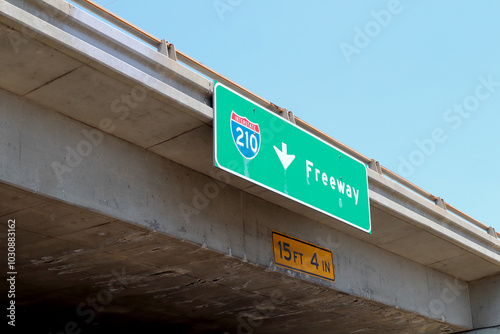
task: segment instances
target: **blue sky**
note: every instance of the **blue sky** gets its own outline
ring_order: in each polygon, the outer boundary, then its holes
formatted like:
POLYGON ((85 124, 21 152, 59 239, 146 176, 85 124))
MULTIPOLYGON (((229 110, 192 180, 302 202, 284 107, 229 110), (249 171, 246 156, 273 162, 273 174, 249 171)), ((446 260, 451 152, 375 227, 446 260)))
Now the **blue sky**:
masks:
POLYGON ((195 0, 175 1, 145 0, 140 3, 130 0, 98 0, 100 4, 152 34, 173 43, 177 48, 266 99, 293 112, 297 116, 368 157, 378 160, 381 164, 482 222, 500 232, 500 222, 497 203, 500 199, 500 175, 497 168, 500 163, 500 38, 500 2, 491 0, 475 1, 386 0, 380 1, 327 1, 195 0))

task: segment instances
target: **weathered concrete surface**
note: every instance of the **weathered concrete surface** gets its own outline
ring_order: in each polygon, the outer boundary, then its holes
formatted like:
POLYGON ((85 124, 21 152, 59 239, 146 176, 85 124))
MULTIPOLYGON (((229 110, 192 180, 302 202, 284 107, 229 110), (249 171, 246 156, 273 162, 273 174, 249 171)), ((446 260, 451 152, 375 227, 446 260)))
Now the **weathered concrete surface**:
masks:
POLYGON ((371 170, 369 175, 373 235, 366 234, 296 203, 215 169, 212 162, 211 82, 113 28, 61 1, 18 1, 0 2, 0 145, 1 219, 17 218, 20 227, 19 242, 26 241, 19 253, 24 272, 19 300, 30 317, 37 315, 49 330, 57 331, 71 319, 83 324, 90 315, 75 311, 81 302, 96 296, 121 268, 130 268, 132 285, 118 294, 91 322, 94 330, 120 325, 134 333, 134 324, 169 326, 178 332, 237 332, 247 325, 259 332, 328 332, 405 333, 440 333, 472 328, 493 317, 488 305, 496 303, 484 295, 480 279, 500 274, 500 242, 371 170), (272 264, 270 230, 283 232, 333 250, 337 280, 332 283, 282 270, 272 264), (273 292, 283 294, 284 303, 277 303, 273 292), (256 311, 267 313, 265 319, 257 318, 256 311))
POLYGON ((495 275, 497 276, 488 277, 470 283, 470 290, 469 290, 471 302, 471 308, 474 328, 480 328, 494 326, 500 326, 500 275, 495 275))
MULTIPOLYGON (((249 333, 330 332, 333 327, 336 333, 347 333, 361 329, 368 333, 438 333, 461 329, 456 326, 452 326, 372 301, 336 291, 328 287, 287 276, 270 268, 255 265, 146 228, 139 227, 7 186, 0 183, 2 227, 5 220, 16 219, 18 280, 17 285, 17 330, 24 329, 36 324, 37 332, 61 333, 70 322, 85 332, 103 333, 108 331, 130 333, 153 329, 179 333, 249 333)), ((1 245, 5 244, 5 232, 1 231, 1 245)), ((160 229, 166 228, 163 223, 158 223, 160 229)), ((3 245, 0 254, 6 256, 3 245)))
POLYGON ((494 327, 486 328, 469 331, 462 332, 460 333, 465 333, 482 334, 499 334, 500 332, 500 326, 496 326, 494 327))

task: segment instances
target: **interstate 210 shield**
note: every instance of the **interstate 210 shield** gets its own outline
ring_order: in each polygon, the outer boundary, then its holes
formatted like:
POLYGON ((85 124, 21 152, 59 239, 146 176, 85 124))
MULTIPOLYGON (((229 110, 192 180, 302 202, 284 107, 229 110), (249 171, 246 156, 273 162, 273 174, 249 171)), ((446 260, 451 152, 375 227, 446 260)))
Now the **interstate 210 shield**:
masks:
POLYGON ((238 150, 242 156, 248 159, 252 159, 257 156, 260 148, 261 140, 261 136, 260 132, 259 125, 250 121, 245 117, 241 117, 232 110, 231 117, 231 131, 233 140, 238 150))

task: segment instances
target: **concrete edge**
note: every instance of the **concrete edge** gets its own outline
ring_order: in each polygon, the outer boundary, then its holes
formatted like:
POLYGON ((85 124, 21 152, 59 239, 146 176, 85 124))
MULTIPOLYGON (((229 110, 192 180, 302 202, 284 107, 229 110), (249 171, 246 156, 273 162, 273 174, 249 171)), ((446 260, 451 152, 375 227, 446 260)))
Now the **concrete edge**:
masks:
POLYGON ((409 189, 385 177, 380 175, 374 171, 368 169, 368 173, 369 179, 378 185, 388 190, 399 194, 407 200, 414 203, 428 211, 431 215, 444 217, 443 225, 452 225, 465 234, 475 239, 481 240, 484 244, 496 249, 500 250, 500 240, 488 234, 487 232, 456 216, 436 205, 430 201, 413 192, 409 189))
MULTIPOLYGON (((8 24, 14 23, 20 26, 25 26, 38 33, 33 37, 44 43, 49 39, 53 44, 56 40, 58 44, 62 43, 65 49, 70 52, 63 52, 81 61, 92 66, 91 62, 80 57, 75 57, 75 53, 80 54, 84 53, 92 55, 92 61, 106 69, 106 73, 113 72, 115 77, 118 70, 121 76, 135 84, 144 86, 145 82, 142 78, 144 78, 145 73, 135 68, 129 64, 68 33, 25 11, 7 2, 0 2, 0 13, 2 21, 8 24)), ((175 101, 183 107, 190 111, 190 115, 210 125, 213 119, 213 110, 211 106, 206 105, 175 89, 161 81, 148 75, 147 85, 147 89, 153 93, 155 97, 161 96, 175 101)))
POLYGON ((437 236, 442 239, 447 241, 484 259, 485 260, 494 264, 500 266, 500 255, 474 242, 459 234, 453 232, 437 223, 430 220, 409 209, 404 207, 381 195, 373 191, 370 191, 370 198, 376 203, 382 207, 392 210, 396 208, 399 215, 404 217, 406 221, 417 227, 437 236))

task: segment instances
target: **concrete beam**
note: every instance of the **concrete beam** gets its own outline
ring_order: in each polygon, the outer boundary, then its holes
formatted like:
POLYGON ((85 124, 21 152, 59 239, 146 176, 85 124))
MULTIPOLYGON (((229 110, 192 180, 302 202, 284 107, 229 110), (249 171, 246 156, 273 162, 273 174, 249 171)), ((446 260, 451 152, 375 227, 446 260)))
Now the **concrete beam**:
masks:
POLYGON ((470 291, 471 308, 474 328, 480 328, 492 326, 500 326, 500 275, 489 277, 469 283, 470 291))
POLYGON ((492 327, 479 329, 457 333, 456 334, 468 333, 477 334, 500 334, 500 326, 494 326, 496 327, 492 327))
MULTIPOLYGON (((0 18, 3 23, 16 30, 9 30, 2 40, 6 45, 5 50, 20 57, 30 55, 30 50, 41 43, 52 47, 60 53, 79 62, 90 66, 112 77, 116 77, 118 68, 121 80, 132 87, 146 85, 153 89, 149 93, 163 101, 182 106, 184 112, 201 121, 210 123, 213 117, 211 102, 212 83, 206 79, 162 54, 98 19, 62 0, 23 1, 11 0, 0 2, 0 18), (146 81, 144 75, 148 75, 146 81)), ((17 83, 28 84, 20 78, 17 83)), ((19 74, 16 70, 13 75, 19 74)))

